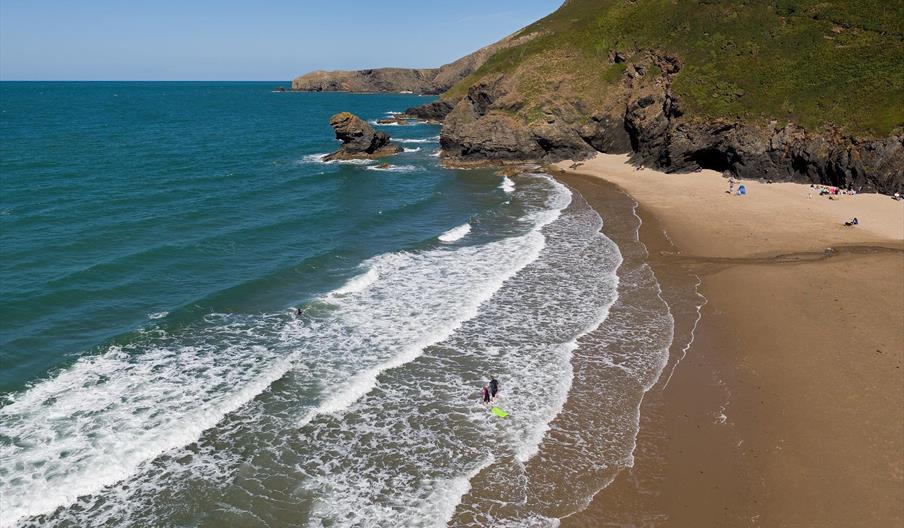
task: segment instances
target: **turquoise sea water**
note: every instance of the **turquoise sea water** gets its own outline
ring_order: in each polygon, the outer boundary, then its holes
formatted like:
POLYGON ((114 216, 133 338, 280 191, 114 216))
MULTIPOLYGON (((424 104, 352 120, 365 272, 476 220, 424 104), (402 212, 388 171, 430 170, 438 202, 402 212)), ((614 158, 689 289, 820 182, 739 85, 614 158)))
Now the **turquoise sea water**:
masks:
MULTIPOLYGON (((14 390, 85 351, 147 325, 150 319, 170 314, 153 324, 184 325, 212 311, 250 313, 282 309, 340 285, 361 261, 373 255, 420 243, 461 223, 492 202, 497 181, 482 175, 430 169, 416 173, 363 171, 354 166, 303 164, 304 155, 335 150, 328 118, 345 109, 372 120, 427 100, 405 95, 271 94, 272 83, 1 83, 0 88, 0 170, 3 180, 0 214, 3 253, 0 345, 4 355, 0 390, 14 390)), ((401 156, 399 163, 418 167, 437 146, 434 142, 409 144, 421 151, 401 156)), ((438 126, 418 126, 393 135, 427 137, 438 135, 438 126)))
MULTIPOLYGON (((334 112, 350 111, 372 121, 431 99, 420 96, 270 93, 274 83, 0 83, 0 289, 0 526, 344 526, 545 525, 585 503, 613 468, 630 459, 640 396, 662 368, 672 324, 650 272, 638 256, 626 287, 646 287, 645 304, 616 312, 617 326, 604 324, 623 287, 616 273, 623 260, 619 248, 599 231, 604 221, 580 196, 541 173, 504 177, 491 170, 448 170, 438 163, 438 125, 384 126, 406 150, 386 162, 323 163, 320 156, 338 148, 327 120, 334 112), (601 414, 570 417, 563 407, 571 389, 613 383, 601 414), (508 420, 499 421, 478 403, 479 390, 491 374, 500 377, 508 420), (587 489, 575 497, 528 478, 537 461, 555 466, 555 475, 587 489), (630 321, 643 317, 643 346, 626 353, 616 337, 636 335, 630 321), (583 339, 602 370, 573 365, 583 339), (482 488, 486 471, 502 480, 482 488)), ((629 225, 633 253, 643 253, 629 225)))

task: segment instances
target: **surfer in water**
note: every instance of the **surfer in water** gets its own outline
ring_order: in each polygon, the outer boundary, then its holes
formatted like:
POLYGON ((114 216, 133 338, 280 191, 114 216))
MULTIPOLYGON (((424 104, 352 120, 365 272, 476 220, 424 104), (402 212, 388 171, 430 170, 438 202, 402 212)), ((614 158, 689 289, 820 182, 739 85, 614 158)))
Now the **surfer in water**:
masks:
POLYGON ((485 405, 489 404, 490 400, 490 392, 487 386, 485 385, 482 389, 482 396, 484 405, 485 405))
POLYGON ((489 384, 490 394, 493 402, 495 403, 497 398, 498 389, 499 383, 493 375, 489 384))

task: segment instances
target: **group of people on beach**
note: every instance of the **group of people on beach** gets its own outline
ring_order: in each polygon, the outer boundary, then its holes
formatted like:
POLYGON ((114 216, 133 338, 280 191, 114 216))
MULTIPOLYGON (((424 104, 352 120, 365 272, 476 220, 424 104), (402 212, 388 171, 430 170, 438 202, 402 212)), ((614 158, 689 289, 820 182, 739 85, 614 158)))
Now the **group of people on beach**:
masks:
MULTIPOLYGON (((819 184, 811 184, 810 188, 816 191, 819 196, 826 196, 831 200, 841 195, 855 195, 858 193, 853 188, 849 186, 848 189, 842 189, 836 186, 823 185, 819 184)), ((812 196, 812 190, 810 194, 808 197, 812 196)))
POLYGON ((491 376, 491 379, 488 385, 484 385, 481 392, 482 393, 483 403, 485 405, 496 402, 499 388, 499 383, 495 376, 491 376))

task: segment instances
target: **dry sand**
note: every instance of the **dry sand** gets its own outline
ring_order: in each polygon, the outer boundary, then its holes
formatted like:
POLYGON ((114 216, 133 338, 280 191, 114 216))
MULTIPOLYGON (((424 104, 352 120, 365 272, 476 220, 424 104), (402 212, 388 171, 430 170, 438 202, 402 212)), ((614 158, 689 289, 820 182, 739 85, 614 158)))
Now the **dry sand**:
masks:
MULTIPOLYGON (((821 249, 833 245, 904 241, 904 201, 896 202, 887 196, 874 194, 844 195, 832 200, 818 195, 818 191, 806 185, 790 183, 767 184, 755 181, 742 181, 748 192, 747 196, 728 195, 728 180, 715 171, 706 170, 691 174, 667 174, 649 169, 637 170, 629 164, 627 155, 601 155, 579 164, 575 171, 604 178, 622 188, 663 223, 669 235, 681 249, 699 255, 732 257, 783 252, 789 250, 821 249), (856 228, 846 228, 843 223, 855 217, 861 222, 856 228)), ((562 162, 556 167, 566 170, 574 163, 562 162)))
MULTIPOLYGON (((672 365, 644 400, 634 468, 624 472, 582 512, 565 519, 561 526, 904 526, 904 204, 879 195, 844 196, 828 201, 805 185, 746 182, 748 196, 726 195, 728 181, 712 171, 675 176, 650 170, 636 171, 623 156, 601 155, 560 176, 590 201, 611 182, 635 198, 646 227, 640 234, 650 248, 651 264, 663 283, 701 277, 700 292, 707 298, 698 327, 692 317, 676 317, 676 333, 695 336, 693 343, 669 380, 672 365), (857 216, 861 224, 854 228, 842 227, 844 221, 857 216)), ((684 354, 678 338, 671 354, 676 361, 684 354)), ((558 164, 567 171, 572 163, 558 164)))

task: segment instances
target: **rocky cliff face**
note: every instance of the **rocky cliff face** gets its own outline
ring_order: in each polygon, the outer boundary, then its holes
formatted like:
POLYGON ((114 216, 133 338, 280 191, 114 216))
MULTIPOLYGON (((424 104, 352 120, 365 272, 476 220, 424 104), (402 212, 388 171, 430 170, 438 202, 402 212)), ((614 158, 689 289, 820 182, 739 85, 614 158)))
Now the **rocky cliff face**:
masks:
POLYGON ((543 117, 539 122, 527 123, 517 115, 523 104, 511 76, 496 74, 484 78, 472 85, 465 96, 445 118, 441 135, 441 146, 446 157, 458 163, 497 161, 509 162, 532 161, 548 161, 572 158, 580 159, 590 155, 595 151, 578 133, 579 124, 575 109, 566 103, 552 103, 544 109, 543 117))
POLYGON ((703 120, 684 113, 679 98, 671 92, 672 81, 681 74, 682 62, 674 56, 650 50, 630 53, 610 52, 611 63, 625 62, 629 55, 636 59, 625 67, 623 76, 590 109, 579 99, 549 97, 534 111, 532 120, 524 110, 525 100, 519 95, 519 70, 510 73, 487 75, 476 82, 446 116, 440 140, 446 157, 454 163, 517 162, 546 162, 585 158, 597 152, 633 154, 634 161, 671 172, 688 172, 703 168, 717 170, 736 177, 823 183, 873 192, 904 192, 904 135, 898 133, 882 139, 858 139, 831 130, 807 131, 791 123, 762 125, 726 118, 703 120))
POLYGON ((371 159, 391 155, 402 151, 402 148, 390 143, 390 136, 384 132, 375 130, 369 124, 358 117, 348 112, 343 112, 333 116, 330 121, 337 138, 343 142, 339 150, 325 157, 324 161, 351 159, 371 159))

